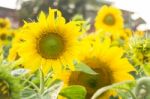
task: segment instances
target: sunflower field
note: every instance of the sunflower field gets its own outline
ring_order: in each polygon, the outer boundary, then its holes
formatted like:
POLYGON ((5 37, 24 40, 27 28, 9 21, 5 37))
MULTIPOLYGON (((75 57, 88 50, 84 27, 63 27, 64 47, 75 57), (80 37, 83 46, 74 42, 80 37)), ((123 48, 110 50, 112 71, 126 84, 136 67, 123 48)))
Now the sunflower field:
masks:
POLYGON ((37 20, 22 20, 23 24, 16 28, 15 29, 11 27, 12 24, 8 18, 0 18, 0 88, 0 99, 150 99, 150 39, 147 32, 144 31, 134 30, 130 27, 126 28, 124 23, 126 19, 123 17, 122 12, 119 8, 109 5, 104 5, 99 8, 94 19, 94 23, 90 23, 89 20, 85 19, 80 15, 75 15, 71 20, 64 17, 62 11, 56 8, 48 7, 48 13, 41 10, 39 14, 36 17, 37 20), (92 26, 95 28, 90 31, 92 26))

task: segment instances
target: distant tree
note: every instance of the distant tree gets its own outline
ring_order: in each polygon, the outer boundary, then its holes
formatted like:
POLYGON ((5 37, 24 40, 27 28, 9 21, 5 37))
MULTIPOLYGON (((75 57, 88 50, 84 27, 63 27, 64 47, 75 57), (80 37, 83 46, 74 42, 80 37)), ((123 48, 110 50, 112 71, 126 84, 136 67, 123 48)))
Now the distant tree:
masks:
POLYGON ((89 5, 95 8, 93 13, 96 13, 97 7, 98 9, 101 5, 106 4, 107 4, 107 2, 103 0, 33 0, 25 1, 19 0, 17 1, 21 1, 21 9, 19 10, 19 14, 20 20, 28 20, 33 19, 31 20, 36 20, 38 15, 41 11, 41 10, 45 12, 46 13, 48 13, 48 9, 49 7, 53 8, 57 8, 57 9, 61 10, 63 15, 67 20, 68 21, 74 16, 77 14, 79 14, 83 16, 84 18, 89 17, 87 14, 88 13, 87 6, 88 5, 89 5))

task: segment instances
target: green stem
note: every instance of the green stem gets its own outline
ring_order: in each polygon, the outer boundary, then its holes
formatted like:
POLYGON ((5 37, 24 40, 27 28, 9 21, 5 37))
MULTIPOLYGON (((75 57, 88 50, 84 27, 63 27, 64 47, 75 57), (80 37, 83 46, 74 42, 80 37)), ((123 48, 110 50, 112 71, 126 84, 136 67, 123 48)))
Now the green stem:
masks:
POLYGON ((43 73, 41 69, 39 69, 40 75, 40 93, 42 94, 44 91, 44 77, 43 73))
MULTIPOLYGON (((128 80, 130 81, 126 81, 118 83, 108 86, 98 89, 94 94, 91 99, 97 99, 98 95, 99 96, 108 90, 121 85, 133 82, 132 80, 128 80)), ((136 98, 135 97, 135 99, 136 99, 136 98)))
POLYGON ((53 72, 52 70, 49 74, 48 72, 48 75, 44 81, 45 84, 51 76, 52 76, 53 72))
POLYGON ((25 79, 25 82, 29 83, 32 87, 33 86, 34 89, 38 92, 41 90, 32 82, 25 79))
POLYGON ((130 95, 131 95, 132 99, 137 99, 135 95, 134 96, 133 92, 128 89, 124 88, 117 88, 120 89, 127 91, 130 95))
POLYGON ((30 81, 30 78, 34 75, 32 75, 27 78, 23 77, 19 79, 25 80, 24 81, 22 84, 23 85, 25 85, 27 81, 30 81))
POLYGON ((13 62, 12 61, 11 68, 12 69, 13 69, 17 66, 18 66, 22 63, 22 59, 19 59, 17 60, 13 62))

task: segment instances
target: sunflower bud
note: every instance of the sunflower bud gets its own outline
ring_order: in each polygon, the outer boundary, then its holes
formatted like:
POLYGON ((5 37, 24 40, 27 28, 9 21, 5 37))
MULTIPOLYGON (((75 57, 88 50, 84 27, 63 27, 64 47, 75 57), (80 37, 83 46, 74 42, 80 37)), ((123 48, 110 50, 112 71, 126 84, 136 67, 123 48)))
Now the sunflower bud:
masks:
POLYGON ((139 79, 137 83, 137 85, 135 89, 135 93, 137 97, 137 99, 150 99, 150 77, 144 77, 140 79, 139 79))

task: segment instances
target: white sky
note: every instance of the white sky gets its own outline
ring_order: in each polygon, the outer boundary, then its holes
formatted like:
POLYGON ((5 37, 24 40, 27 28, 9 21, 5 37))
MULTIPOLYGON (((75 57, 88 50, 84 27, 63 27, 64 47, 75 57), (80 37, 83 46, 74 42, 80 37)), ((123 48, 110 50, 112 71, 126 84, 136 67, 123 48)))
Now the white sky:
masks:
POLYGON ((0 0, 0 7, 5 7, 13 9, 17 8, 16 7, 16 1, 18 0, 0 0))
POLYGON ((144 19, 147 23, 147 27, 150 28, 150 12, 149 14, 150 8, 150 1, 148 0, 108 0, 106 1, 111 1, 115 3, 113 5, 121 9, 122 9, 135 12, 137 14, 144 19))
MULTIPOLYGON (((122 9, 135 12, 145 20, 149 26, 150 28, 150 12, 149 14, 150 6, 150 1, 148 0, 107 0, 105 1, 110 1, 114 2, 114 6, 115 6, 122 9)), ((13 9, 17 8, 16 1, 18 0, 0 0, 0 5, 1 7, 5 7, 13 9)))

